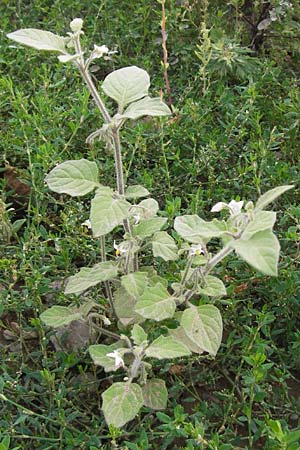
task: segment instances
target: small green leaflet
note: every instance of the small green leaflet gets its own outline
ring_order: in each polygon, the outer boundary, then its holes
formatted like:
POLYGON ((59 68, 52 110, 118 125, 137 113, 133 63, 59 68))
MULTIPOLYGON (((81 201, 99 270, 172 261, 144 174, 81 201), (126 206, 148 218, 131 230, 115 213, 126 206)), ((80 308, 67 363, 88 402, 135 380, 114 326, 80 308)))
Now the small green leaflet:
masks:
POLYGON ((108 188, 100 188, 96 191, 96 195, 91 202, 91 208, 90 217, 91 225, 94 237, 99 237, 111 232, 114 228, 122 223, 129 215, 129 209, 132 205, 130 203, 114 194, 112 190, 108 188))
POLYGON ((196 290, 201 294, 214 297, 227 295, 226 294, 226 289, 222 281, 219 279, 213 276, 207 275, 209 276, 206 276, 204 281, 205 285, 202 287, 200 287, 196 290))
POLYGON ((144 403, 144 400, 141 388, 138 384, 132 383, 118 382, 109 387, 102 395, 103 403, 102 408, 107 424, 120 428, 135 417, 144 403))
POLYGON ((210 354, 215 356, 219 348, 221 343, 223 327, 221 314, 215 306, 211 305, 202 305, 200 306, 187 308, 183 313, 181 319, 181 325, 189 339, 190 339, 199 347, 210 354))
POLYGON ((164 226, 168 219, 159 217, 154 217, 149 219, 141 221, 138 225, 133 226, 133 232, 134 236, 136 236, 142 239, 144 238, 151 237, 154 233, 158 231, 164 226))
POLYGON ((144 400, 144 405, 151 408, 155 410, 161 410, 165 409, 167 405, 168 393, 164 380, 155 378, 148 381, 142 388, 142 392, 144 400))
POLYGON ((242 259, 257 270, 267 275, 273 276, 277 276, 280 246, 277 238, 271 230, 267 229, 253 234, 250 239, 245 240, 241 239, 235 241, 231 241, 229 244, 242 259))
POLYGON ((132 185, 128 187, 127 187, 125 191, 125 198, 129 199, 133 199, 142 197, 146 197, 150 195, 149 191, 144 187, 140 185, 132 185))
POLYGON ((205 221, 196 215, 183 215, 185 216, 176 217, 174 223, 174 228, 179 235, 184 239, 189 242, 196 244, 201 244, 203 240, 210 239, 214 237, 221 237, 224 233, 224 225, 216 219, 210 222, 205 221))
POLYGON ((135 307, 135 311, 140 315, 146 318, 155 320, 156 321, 160 321, 173 316, 176 309, 176 305, 175 300, 171 296, 165 287, 162 284, 158 283, 153 287, 146 288, 143 294, 140 298, 135 307))
POLYGON ((260 197, 259 198, 255 206, 255 210, 262 209, 263 209, 269 204, 275 200, 278 197, 288 190, 289 190, 295 187, 292 185, 286 185, 284 186, 280 186, 275 188, 268 191, 260 197))
POLYGON ((94 189, 99 186, 98 177, 98 169, 96 163, 83 159, 78 160, 70 160, 62 163, 57 166, 47 175, 46 180, 49 188, 53 191, 59 193, 65 193, 74 196, 83 196, 90 192, 94 189))
POLYGON ((162 257, 165 261, 174 260, 178 259, 178 250, 175 242, 173 238, 166 232, 162 231, 163 232, 156 232, 152 239, 152 243, 153 253, 154 257, 162 257))
POLYGON ((7 37, 18 43, 40 50, 55 51, 62 53, 65 53, 65 38, 54 34, 52 32, 29 28, 27 29, 21 29, 11 33, 7 34, 7 37))
POLYGON ((155 98, 151 98, 147 96, 137 102, 131 103, 124 113, 119 116, 119 118, 125 118, 129 119, 136 120, 144 116, 166 116, 172 114, 169 108, 159 97, 155 98))
POLYGON ((146 71, 135 66, 131 66, 122 68, 111 73, 106 77, 102 85, 102 88, 106 95, 114 99, 119 105, 121 112, 125 106, 130 103, 140 99, 148 94, 148 90, 150 85, 150 77, 146 71))
POLYGON ((90 268, 85 267, 81 269, 78 273, 73 276, 69 277, 65 290, 65 294, 78 294, 86 290, 91 287, 96 285, 101 282, 111 280, 117 277, 118 271, 117 264, 114 262, 104 261, 106 262, 101 262, 90 268))
POLYGON ((154 340, 150 346, 146 350, 146 356, 155 358, 160 359, 171 359, 184 356, 189 356, 191 353, 189 349, 184 345, 176 340, 173 336, 160 336, 155 340, 154 340))
POLYGON ((137 324, 134 324, 134 325, 131 331, 131 336, 134 342, 134 344, 138 346, 143 344, 143 343, 147 342, 147 335, 143 328, 137 324))

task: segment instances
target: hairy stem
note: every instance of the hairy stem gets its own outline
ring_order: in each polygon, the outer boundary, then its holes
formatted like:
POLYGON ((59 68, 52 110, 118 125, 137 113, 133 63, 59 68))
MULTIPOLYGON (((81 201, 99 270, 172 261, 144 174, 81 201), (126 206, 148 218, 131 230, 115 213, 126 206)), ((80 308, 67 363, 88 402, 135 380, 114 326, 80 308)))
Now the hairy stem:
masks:
MULTIPOLYGON (((106 295, 107 299, 108 299, 111 310, 114 316, 117 317, 113 302, 113 297, 110 284, 108 281, 105 281, 104 284, 106 295)), ((101 261, 106 261, 106 253, 105 236, 101 236, 101 261)))

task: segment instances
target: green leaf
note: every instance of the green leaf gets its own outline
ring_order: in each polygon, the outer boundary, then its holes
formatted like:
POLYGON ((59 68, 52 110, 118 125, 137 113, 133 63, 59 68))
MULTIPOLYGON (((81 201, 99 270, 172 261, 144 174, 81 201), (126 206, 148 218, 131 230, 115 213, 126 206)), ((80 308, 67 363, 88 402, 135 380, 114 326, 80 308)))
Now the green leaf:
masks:
POLYGON ((120 118, 125 118, 129 119, 136 120, 141 117, 146 116, 166 116, 172 114, 169 108, 159 97, 155 98, 151 98, 147 96, 140 100, 136 102, 130 104, 130 105, 123 114, 121 114, 120 118))
POLYGON ((133 232, 134 236, 136 236, 142 239, 144 238, 151 237, 154 233, 158 231, 164 226, 168 219, 164 218, 158 217, 154 217, 149 219, 141 221, 138 225, 133 226, 133 232))
POLYGON ((271 230, 265 230, 254 234, 247 240, 240 239, 235 241, 232 241, 228 244, 235 250, 238 255, 250 265, 259 271, 267 275, 273 276, 277 276, 280 247, 278 240, 271 230))
POLYGON ((136 345, 138 346, 142 344, 147 341, 147 335, 143 328, 137 324, 134 324, 134 325, 131 331, 131 336, 135 344, 136 345))
POLYGON ((169 331, 169 335, 173 336, 176 340, 177 341, 181 343, 191 351, 195 353, 202 354, 204 350, 188 337, 185 331, 182 326, 181 326, 174 329, 170 329, 169 331))
POLYGON ((146 197, 151 194, 149 192, 145 187, 144 187, 140 185, 131 185, 133 186, 129 186, 125 191, 125 197, 129 199, 139 198, 142 197, 146 197))
POLYGON ((196 344, 205 351, 214 356, 216 355, 221 343, 223 327, 222 324, 222 318, 218 309, 212 305, 202 305, 198 307, 190 307, 183 312, 181 319, 181 324, 187 336, 196 344))
POLYGON ((40 316, 41 319, 47 326, 55 328, 67 325, 73 321, 78 320, 82 318, 82 314, 79 310, 70 307, 56 306, 52 306, 52 307, 43 312, 40 316))
POLYGON ((89 352, 92 359, 95 365, 98 365, 103 367, 105 371, 105 372, 109 372, 118 370, 118 368, 116 367, 114 358, 112 358, 106 355, 113 352, 113 351, 118 349, 122 346, 120 342, 117 342, 111 345, 98 344, 89 346, 89 352))
POLYGON ((7 34, 7 37, 18 43, 40 50, 55 51, 62 53, 66 52, 65 51, 65 38, 54 34, 50 32, 37 29, 27 28, 29 29, 21 29, 11 33, 7 34))
POLYGON ((106 95, 114 99, 118 103, 121 110, 128 104, 137 100, 147 95, 150 84, 150 77, 146 71, 135 66, 130 66, 115 71, 109 74, 105 79, 102 85, 102 88, 106 95))
POLYGON ((255 209, 263 209, 269 204, 275 200, 278 197, 288 190, 289 190, 295 187, 292 185, 287 185, 283 186, 280 186, 275 188, 268 191, 260 197, 259 198, 255 206, 255 209))
POLYGON ((151 408, 155 410, 162 410, 166 408, 167 404, 168 396, 168 392, 164 380, 155 378, 148 381, 142 388, 142 392, 144 400, 144 405, 151 408))
POLYGON ((134 323, 142 323, 145 319, 137 313, 135 311, 136 301, 135 297, 131 295, 122 287, 115 291, 114 298, 114 307, 117 315, 121 323, 125 326, 130 325, 134 323))
POLYGON ((252 221, 248 224, 243 233, 242 238, 244 240, 248 239, 254 234, 260 231, 262 231, 268 229, 272 229, 276 220, 276 213, 271 211, 268 211, 258 210, 253 212, 254 216, 254 217, 252 221))
POLYGON ((91 203, 91 210, 90 217, 91 225, 94 237, 99 237, 111 232, 114 228, 122 223, 129 215, 129 208, 131 207, 130 203, 114 194, 110 188, 101 188, 96 191, 96 195, 91 203))
POLYGON ((201 294, 214 297, 227 295, 226 294, 226 289, 222 281, 219 279, 213 276, 209 275, 205 277, 205 285, 204 287, 200 287, 196 290, 201 294))
POLYGON ((153 341, 151 345, 147 348, 145 352, 146 356, 151 357, 158 359, 171 359, 184 356, 189 356, 191 353, 189 349, 184 345, 176 340, 173 336, 160 336, 153 341))
POLYGON ((102 408, 107 424, 120 428, 135 417, 138 413, 144 402, 141 387, 135 383, 117 382, 119 383, 115 383, 102 394, 103 403, 102 408))
POLYGON ((202 243, 204 239, 210 239, 214 237, 220 237, 224 234, 224 230, 222 226, 222 223, 215 219, 211 222, 207 222, 202 219, 196 215, 186 215, 184 216, 176 217, 174 223, 174 228, 181 237, 187 241, 195 244, 202 243))
POLYGON ((158 202, 154 199, 153 198, 149 198, 149 199, 142 200, 139 204, 135 205, 133 205, 131 209, 132 213, 132 216, 136 217, 142 220, 148 219, 153 217, 156 216, 157 212, 158 212, 159 208, 158 202))
POLYGON ((67 284, 65 290, 65 294, 78 294, 86 290, 91 287, 96 285, 101 282, 107 281, 117 277, 118 271, 117 264, 114 262, 104 261, 106 262, 101 262, 90 268, 84 267, 76 274, 72 276, 68 279, 67 284))
POLYGON ((147 285, 147 274, 146 272, 142 272, 138 271, 140 272, 134 272, 124 276, 121 279, 121 285, 125 288, 128 293, 129 294, 133 296, 136 300, 142 295, 147 285))
POLYGON ((146 318, 155 320, 156 321, 160 321, 173 316, 176 309, 176 304, 173 298, 162 284, 158 283, 153 287, 147 287, 140 299, 136 305, 135 310, 137 313, 146 318))
POLYGON ((153 237, 152 243, 153 253, 154 257, 162 257, 165 261, 174 260, 178 259, 178 250, 174 239, 165 232, 163 231, 161 232, 156 232, 153 237))
POLYGON ((65 193, 74 196, 82 196, 92 191, 95 187, 99 186, 98 179, 98 171, 97 164, 84 159, 72 160, 64 162, 55 167, 46 177, 46 182, 51 190, 58 193, 65 193))

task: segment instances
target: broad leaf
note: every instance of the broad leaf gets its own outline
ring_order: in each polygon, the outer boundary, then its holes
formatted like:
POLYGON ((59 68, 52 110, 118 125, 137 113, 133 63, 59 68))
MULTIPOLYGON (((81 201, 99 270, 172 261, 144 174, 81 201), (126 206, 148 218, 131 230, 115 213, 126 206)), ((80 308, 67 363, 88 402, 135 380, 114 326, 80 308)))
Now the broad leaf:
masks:
POLYGON ((102 395, 103 403, 102 408, 107 424, 120 428, 135 417, 138 413, 144 402, 141 387, 135 383, 118 382, 109 387, 102 395))
POLYGON ((155 340, 153 341, 151 345, 147 348, 145 352, 147 357, 152 357, 158 359, 171 359, 179 357, 188 356, 191 354, 190 350, 186 346, 179 342, 172 336, 160 336, 155 340))
POLYGON ((153 253, 154 257, 162 257, 165 261, 174 260, 178 259, 178 250, 175 242, 173 238, 165 232, 163 231, 161 232, 156 232, 153 237, 152 243, 153 253))
POLYGON ((141 323, 146 320, 135 311, 136 301, 134 297, 129 294, 122 286, 121 288, 117 289, 114 295, 114 308, 119 319, 121 323, 125 326, 130 325, 134 323, 141 323))
POLYGON ((152 217, 152 218, 145 220, 141 221, 139 224, 132 227, 134 236, 136 236, 142 239, 144 238, 151 237, 154 233, 158 231, 164 226, 167 221, 167 219, 166 218, 156 217, 152 217))
POLYGON ((89 352, 94 363, 96 365, 102 366, 104 368, 105 372, 109 372, 118 370, 118 368, 116 367, 114 358, 107 356, 107 354, 111 353, 116 350, 123 346, 121 342, 118 342, 111 345, 98 344, 89 346, 89 352))
POLYGON ((235 241, 232 241, 228 244, 236 251, 236 253, 250 265, 259 271, 267 275, 273 276, 277 276, 280 247, 277 237, 273 234, 271 230, 265 230, 254 234, 247 240, 240 239, 235 241))
POLYGON ((150 85, 150 79, 148 74, 146 71, 135 66, 130 66, 115 71, 109 74, 105 79, 102 85, 102 88, 106 95, 114 99, 118 103, 121 110, 128 104, 140 99, 148 94, 148 90, 150 85))
POLYGON ((166 408, 167 404, 168 396, 168 392, 164 380, 155 378, 148 381, 142 388, 142 392, 144 400, 144 405, 151 408, 155 410, 162 410, 166 408))
POLYGON ((280 186, 275 188, 268 191, 259 198, 255 206, 255 209, 263 209, 269 204, 275 200, 278 197, 288 190, 289 190, 295 187, 292 185, 286 185, 284 186, 280 186))
POLYGON ((181 319, 181 324, 186 334, 194 343, 205 351, 214 356, 216 355, 221 343, 223 326, 222 325, 222 318, 218 309, 212 305, 202 305, 198 307, 190 307, 183 312, 181 319))
POLYGON ((204 280, 205 286, 201 287, 200 287, 196 290, 201 294, 214 297, 227 295, 226 294, 226 289, 222 281, 219 279, 213 276, 207 275, 204 280))
POLYGON ((147 287, 140 299, 136 305, 135 310, 137 313, 146 318, 155 320, 156 321, 160 321, 173 316, 176 309, 176 304, 173 298, 162 284, 158 283, 153 287, 147 287))
POLYGON ((96 195, 91 203, 90 221, 94 237, 100 237, 112 231, 118 225, 122 224, 123 220, 129 216, 129 208, 132 206, 127 201, 115 195, 111 189, 107 188, 101 188, 96 191, 96 195))
POLYGON ((244 232, 243 233, 242 237, 244 240, 248 239, 254 234, 260 231, 262 231, 268 229, 272 229, 276 220, 276 213, 271 211, 268 211, 258 210, 253 212, 254 216, 254 217, 252 221, 248 224, 244 232))
POLYGON ((151 198, 143 200, 138 204, 132 206, 131 211, 131 215, 137 219, 139 220, 143 220, 155 217, 159 209, 159 207, 158 203, 155 199, 151 198))
POLYGON ((121 279, 121 285, 125 288, 128 293, 129 294, 133 296, 136 300, 142 295, 147 285, 147 274, 146 272, 142 272, 138 271, 140 272, 134 272, 124 276, 121 279))
POLYGON ((18 43, 40 50, 55 51, 62 53, 65 53, 65 38, 54 34, 52 32, 29 28, 27 29, 21 29, 11 33, 7 34, 7 37, 18 43))
POLYGON ((81 319, 83 314, 76 308, 59 306, 52 306, 52 307, 43 312, 40 316, 41 319, 47 326, 55 328, 70 324, 72 321, 81 319))
POLYGON ((180 326, 175 329, 171 329, 169 330, 169 334, 174 337, 177 341, 181 343, 185 346, 191 351, 195 353, 202 354, 204 350, 200 347, 193 341, 188 337, 185 331, 182 326, 180 326))
POLYGON ((184 216, 176 217, 174 223, 174 227, 176 231, 181 237, 187 241, 195 244, 202 243, 203 240, 210 239, 214 237, 220 237, 224 234, 224 230, 222 226, 222 223, 215 219, 211 222, 207 222, 202 219, 196 215, 186 215, 184 216))
POLYGON ((141 117, 146 116, 166 116, 172 114, 169 108, 159 97, 155 98, 150 98, 148 96, 136 102, 130 104, 129 106, 123 114, 121 114, 120 118, 125 118, 129 119, 136 120, 141 117))
POLYGON ((142 344, 147 341, 147 335, 143 328, 137 324, 134 324, 134 325, 131 331, 131 336, 135 344, 136 345, 138 346, 142 344))
POLYGON ((145 187, 144 187, 140 185, 131 185, 133 186, 129 186, 125 191, 125 197, 129 199, 135 198, 146 197, 151 194, 149 192, 145 187))
POLYGON ((65 290, 65 294, 78 294, 86 290, 91 287, 96 285, 101 282, 107 281, 117 277, 118 273, 118 269, 116 263, 107 261, 101 262, 90 268, 85 267, 81 269, 78 273, 74 275, 69 278, 65 290))
POLYGON ((98 171, 97 164, 84 159, 72 160, 64 162, 55 167, 46 177, 46 182, 51 190, 58 193, 65 193, 74 196, 82 196, 92 191, 95 187, 99 186, 98 177, 98 171))

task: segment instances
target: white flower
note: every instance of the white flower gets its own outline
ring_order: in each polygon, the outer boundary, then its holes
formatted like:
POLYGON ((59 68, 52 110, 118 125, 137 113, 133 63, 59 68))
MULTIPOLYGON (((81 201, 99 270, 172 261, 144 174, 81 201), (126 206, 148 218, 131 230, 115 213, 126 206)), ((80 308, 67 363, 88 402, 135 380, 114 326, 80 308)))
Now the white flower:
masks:
POLYGON ((104 56, 102 55, 109 53, 109 50, 107 46, 106 45, 98 46, 94 44, 93 56, 93 60, 95 58, 100 58, 104 56))
POLYGON ((80 18, 74 18, 70 23, 70 29, 75 33, 81 32, 83 24, 83 20, 80 18))
POLYGON ((85 226, 89 229, 91 229, 91 223, 89 219, 85 221, 80 225, 85 226))
POLYGON ((118 245, 114 242, 113 246, 115 250, 116 256, 121 256, 126 254, 127 252, 128 254, 128 244, 125 240, 125 242, 122 242, 118 245))
POLYGON ((189 255, 192 256, 201 256, 199 255, 204 254, 204 251, 201 245, 202 244, 195 244, 190 246, 189 255))
POLYGON ((234 200, 231 200, 229 204, 223 202, 219 202, 214 205, 211 210, 211 212, 218 212, 226 208, 227 209, 229 209, 230 213, 231 216, 235 216, 241 213, 241 212, 243 205, 244 202, 242 201, 238 202, 234 200))
POLYGON ((124 361, 120 354, 119 354, 118 350, 114 350, 113 352, 106 354, 106 356, 111 358, 115 359, 115 368, 117 369, 121 367, 124 367, 125 365, 124 361))

